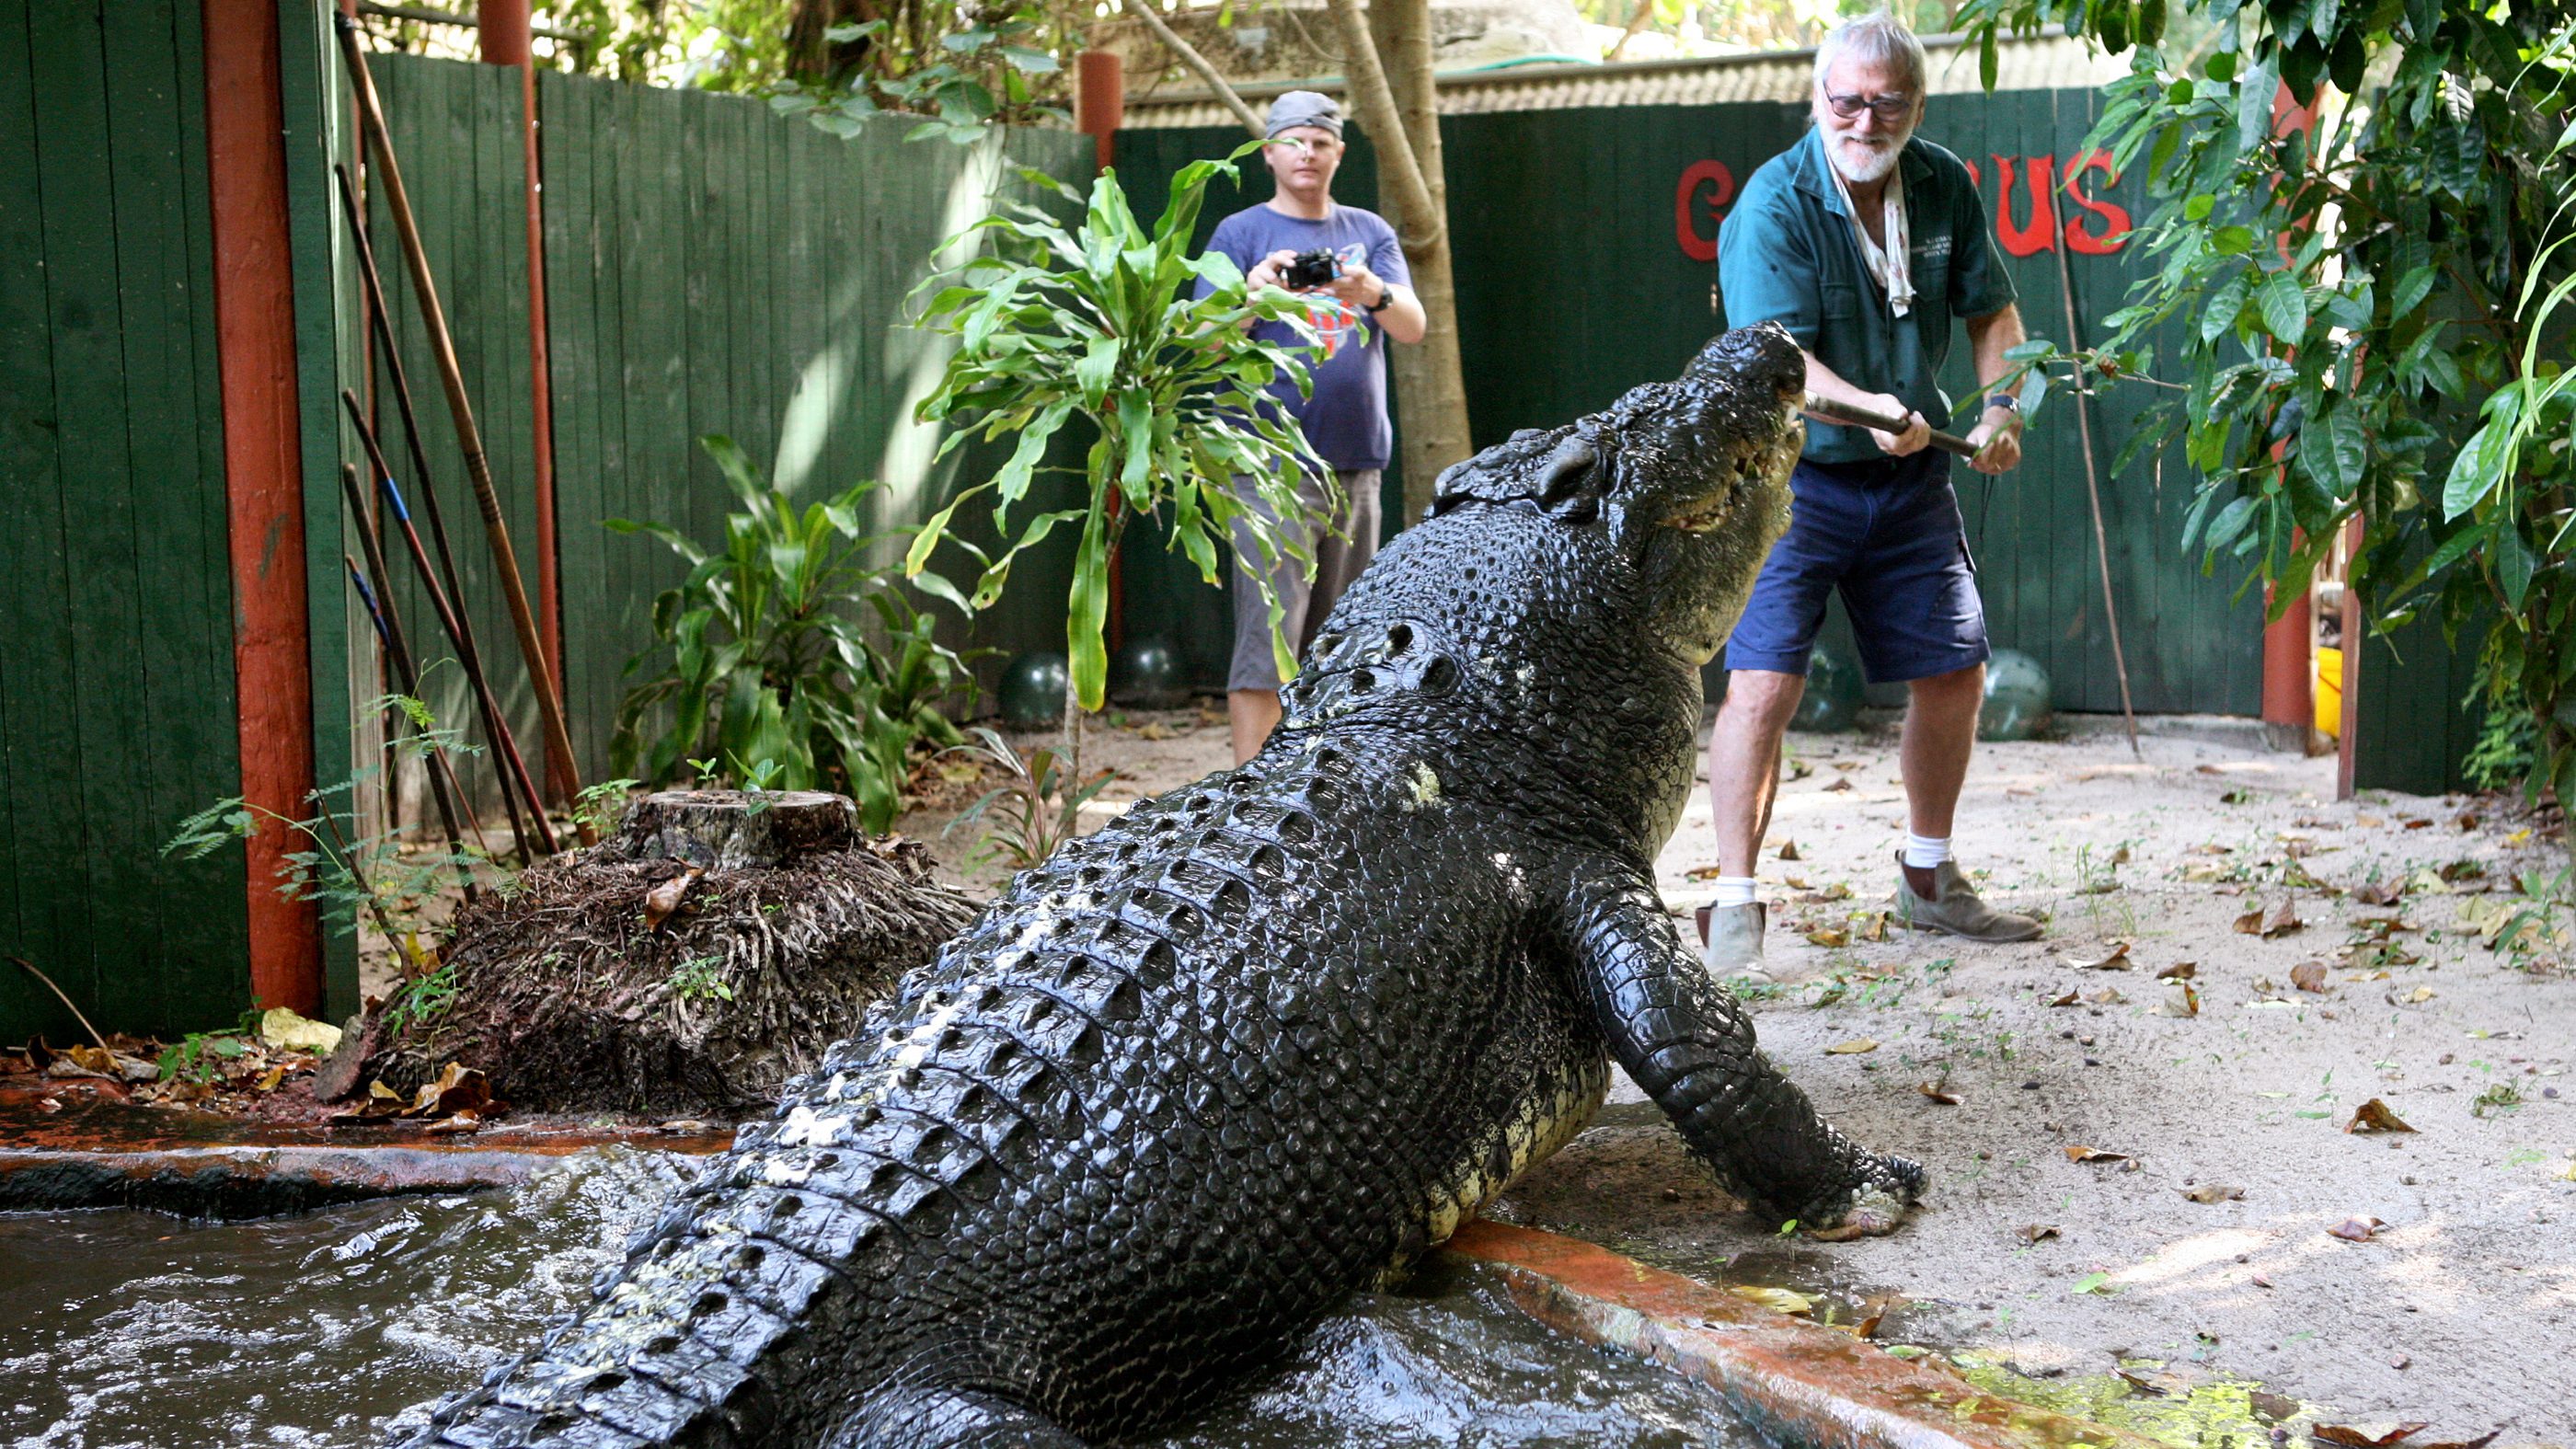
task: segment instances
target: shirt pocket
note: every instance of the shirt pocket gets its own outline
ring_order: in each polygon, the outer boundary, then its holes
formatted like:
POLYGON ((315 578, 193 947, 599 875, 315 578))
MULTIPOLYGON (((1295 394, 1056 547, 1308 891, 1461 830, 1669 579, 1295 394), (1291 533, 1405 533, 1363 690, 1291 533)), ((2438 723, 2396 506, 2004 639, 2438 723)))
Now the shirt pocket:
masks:
POLYGON ((1850 323, 1862 316, 1860 291, 1856 286, 1826 281, 1820 285, 1820 315, 1828 323, 1850 323))

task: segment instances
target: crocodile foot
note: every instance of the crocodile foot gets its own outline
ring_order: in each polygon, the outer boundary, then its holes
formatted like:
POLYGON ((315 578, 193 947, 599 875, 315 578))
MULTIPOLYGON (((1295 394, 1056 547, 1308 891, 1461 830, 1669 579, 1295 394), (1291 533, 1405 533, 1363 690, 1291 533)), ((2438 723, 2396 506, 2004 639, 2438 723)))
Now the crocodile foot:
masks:
POLYGON ((1841 1241, 1893 1233, 1902 1223, 1908 1209, 1919 1200, 1927 1179, 1922 1165, 1901 1156, 1888 1155, 1872 1157, 1859 1183, 1820 1202, 1799 1218, 1807 1236, 1822 1241, 1841 1241))

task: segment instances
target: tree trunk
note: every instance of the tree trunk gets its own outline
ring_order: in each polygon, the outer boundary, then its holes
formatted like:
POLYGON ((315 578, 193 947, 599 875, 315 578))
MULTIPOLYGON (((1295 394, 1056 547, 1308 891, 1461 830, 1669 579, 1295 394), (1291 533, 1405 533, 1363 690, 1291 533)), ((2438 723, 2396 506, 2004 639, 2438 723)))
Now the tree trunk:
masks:
POLYGON ((1428 510, 1438 473, 1472 454, 1458 330, 1427 0, 1371 0, 1363 28, 1357 0, 1333 0, 1351 62, 1349 92, 1379 151, 1380 205, 1395 219, 1429 327, 1421 344, 1391 347, 1389 361, 1401 417, 1400 465, 1404 488, 1402 525, 1418 522, 1428 510), (1400 144, 1408 157, 1389 155, 1400 144))
POLYGON ((748 792, 721 790, 673 790, 646 795, 630 806, 619 833, 603 845, 603 858, 633 861, 672 859, 704 869, 737 869, 780 866, 809 855, 850 850, 858 835, 854 806, 845 796, 812 791, 748 792))

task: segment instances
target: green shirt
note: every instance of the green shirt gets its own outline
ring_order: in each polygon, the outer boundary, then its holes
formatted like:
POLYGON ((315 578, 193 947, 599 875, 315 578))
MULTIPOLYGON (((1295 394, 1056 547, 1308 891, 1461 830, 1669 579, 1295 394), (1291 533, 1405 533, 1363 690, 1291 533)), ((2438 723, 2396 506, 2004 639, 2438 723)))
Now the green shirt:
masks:
MULTIPOLYGON (((1916 137, 1900 153, 1915 299, 1910 316, 1895 317, 1867 267, 1816 129, 1756 170, 1719 231, 1719 281, 1730 328, 1775 320, 1836 375, 1862 390, 1896 396, 1938 428, 1948 427, 1951 409, 1935 381, 1950 348, 1952 317, 1983 318, 2014 302, 2016 293, 1993 244, 1983 203, 1962 162, 1948 150, 1916 137)), ((1824 425, 1810 419, 1803 459, 1815 462, 1853 462, 1884 457, 1865 429, 1824 425)))

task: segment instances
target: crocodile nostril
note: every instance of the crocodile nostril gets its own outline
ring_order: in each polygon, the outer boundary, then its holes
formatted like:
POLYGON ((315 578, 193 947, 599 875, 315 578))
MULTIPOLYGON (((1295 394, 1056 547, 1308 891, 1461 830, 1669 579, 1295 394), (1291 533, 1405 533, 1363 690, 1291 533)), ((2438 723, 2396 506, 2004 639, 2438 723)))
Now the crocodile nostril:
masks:
POLYGON ((1389 629, 1386 639, 1386 656, 1390 658, 1400 655, 1410 648, 1414 640, 1413 630, 1407 625, 1400 623, 1389 629))

